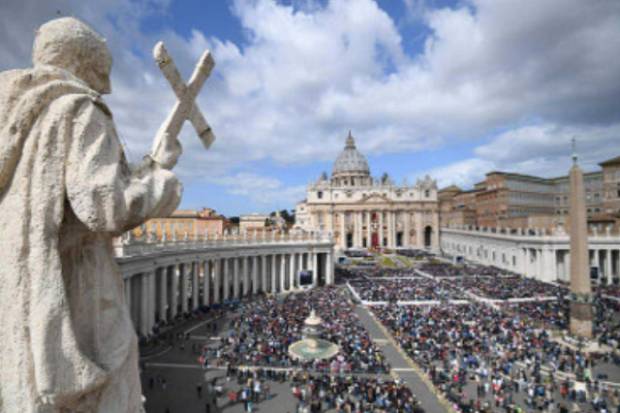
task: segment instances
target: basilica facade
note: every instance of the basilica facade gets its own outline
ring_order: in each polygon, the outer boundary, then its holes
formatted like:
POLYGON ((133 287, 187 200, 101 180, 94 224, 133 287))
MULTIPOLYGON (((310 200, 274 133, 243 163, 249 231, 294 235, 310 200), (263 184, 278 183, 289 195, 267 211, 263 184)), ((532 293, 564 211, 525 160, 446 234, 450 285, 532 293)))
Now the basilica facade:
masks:
POLYGON ((405 184, 398 186, 385 174, 380 178, 372 178, 366 157, 357 150, 353 136, 349 133, 343 150, 336 160, 330 177, 325 174, 307 188, 307 198, 296 206, 296 228, 304 231, 332 233, 338 250, 373 248, 412 248, 437 250, 439 246, 438 238, 439 230, 439 214, 436 182, 428 176, 412 185, 405 184))

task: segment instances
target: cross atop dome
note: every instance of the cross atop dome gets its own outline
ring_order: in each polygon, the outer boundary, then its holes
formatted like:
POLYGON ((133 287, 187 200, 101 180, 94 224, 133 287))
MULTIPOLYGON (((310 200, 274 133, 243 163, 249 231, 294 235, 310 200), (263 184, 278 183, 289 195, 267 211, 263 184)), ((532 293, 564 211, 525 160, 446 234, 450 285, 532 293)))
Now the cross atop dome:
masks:
POLYGON ((348 135, 346 141, 345 148, 351 149, 355 149, 356 148, 354 139, 352 135, 351 130, 349 130, 348 135))

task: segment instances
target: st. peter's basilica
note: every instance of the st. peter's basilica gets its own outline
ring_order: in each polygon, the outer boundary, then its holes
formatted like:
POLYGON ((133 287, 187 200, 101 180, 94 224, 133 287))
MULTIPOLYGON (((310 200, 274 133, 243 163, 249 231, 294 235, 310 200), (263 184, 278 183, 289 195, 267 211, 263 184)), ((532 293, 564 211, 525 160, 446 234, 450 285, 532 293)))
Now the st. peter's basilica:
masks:
POLYGON ((296 205, 296 227, 306 231, 328 232, 332 234, 337 248, 341 250, 365 248, 424 248, 436 250, 438 246, 439 213, 436 182, 427 176, 412 186, 405 184, 398 187, 386 174, 379 178, 372 178, 366 157, 357 150, 353 136, 349 132, 344 149, 337 158, 333 166, 331 177, 324 174, 314 183, 308 186, 306 199, 296 205))

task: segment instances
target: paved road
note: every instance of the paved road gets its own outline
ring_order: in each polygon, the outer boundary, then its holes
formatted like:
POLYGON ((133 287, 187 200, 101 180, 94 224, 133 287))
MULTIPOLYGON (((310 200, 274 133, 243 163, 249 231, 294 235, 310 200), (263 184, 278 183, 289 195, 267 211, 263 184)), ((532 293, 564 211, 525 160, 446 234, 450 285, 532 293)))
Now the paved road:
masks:
POLYGON ((421 378, 412 368, 411 363, 388 338, 376 320, 370 314, 368 309, 364 306, 358 305, 355 310, 364 326, 367 330, 371 339, 381 346, 381 349, 392 367, 392 371, 399 377, 404 380, 420 402, 425 411, 436 413, 448 413, 448 410, 443 406, 435 395, 427 386, 421 378))

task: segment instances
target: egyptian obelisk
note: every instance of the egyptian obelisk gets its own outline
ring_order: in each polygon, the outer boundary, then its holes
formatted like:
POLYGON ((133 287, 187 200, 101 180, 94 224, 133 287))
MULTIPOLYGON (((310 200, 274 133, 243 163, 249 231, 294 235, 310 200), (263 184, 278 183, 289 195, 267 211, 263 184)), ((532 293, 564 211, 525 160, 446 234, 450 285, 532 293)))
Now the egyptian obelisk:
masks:
POLYGON ((585 193, 583 181, 583 171, 579 168, 573 140, 573 165, 570 171, 570 251, 570 288, 571 292, 570 313, 570 332, 572 336, 588 339, 592 338, 592 325, 593 315, 589 266, 587 221, 585 199, 585 193))

